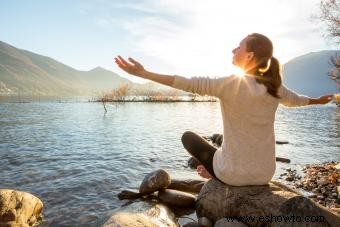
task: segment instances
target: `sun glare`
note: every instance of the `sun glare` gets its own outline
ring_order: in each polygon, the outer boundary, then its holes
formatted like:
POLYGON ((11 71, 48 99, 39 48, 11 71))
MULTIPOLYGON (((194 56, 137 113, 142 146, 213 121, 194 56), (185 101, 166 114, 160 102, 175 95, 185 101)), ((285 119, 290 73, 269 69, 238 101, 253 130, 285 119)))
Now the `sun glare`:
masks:
POLYGON ((233 66, 232 70, 232 74, 237 76, 240 77, 244 77, 245 73, 241 68, 233 66))

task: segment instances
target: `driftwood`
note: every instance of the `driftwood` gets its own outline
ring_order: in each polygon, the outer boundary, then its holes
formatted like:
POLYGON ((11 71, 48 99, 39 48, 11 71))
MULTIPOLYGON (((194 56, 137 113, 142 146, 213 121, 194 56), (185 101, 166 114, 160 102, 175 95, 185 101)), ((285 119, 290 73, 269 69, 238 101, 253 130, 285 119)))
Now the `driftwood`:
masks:
MULTIPOLYGON (((199 193, 201 189, 206 182, 205 180, 193 180, 195 179, 180 180, 172 179, 170 185, 166 188, 169 189, 174 189, 180 191, 196 193, 199 193)), ((146 194, 140 193, 136 191, 127 190, 123 190, 118 194, 118 198, 121 200, 126 199, 131 200, 146 196, 146 194)))
POLYGON ((241 187, 229 186, 216 180, 209 180, 203 187, 197 198, 196 205, 197 217, 206 217, 214 222, 227 217, 234 217, 250 226, 340 226, 340 217, 299 194, 298 192, 287 187, 278 182, 271 182, 267 185, 259 186, 245 186, 241 187), (300 220, 304 221, 307 216, 311 217, 320 218, 315 222, 296 222, 300 220), (289 222, 282 220, 283 216, 291 218, 289 222), (291 219, 295 216, 295 222, 291 219), (248 217, 254 217, 253 220, 248 217), (242 219, 247 217, 249 219, 242 219))

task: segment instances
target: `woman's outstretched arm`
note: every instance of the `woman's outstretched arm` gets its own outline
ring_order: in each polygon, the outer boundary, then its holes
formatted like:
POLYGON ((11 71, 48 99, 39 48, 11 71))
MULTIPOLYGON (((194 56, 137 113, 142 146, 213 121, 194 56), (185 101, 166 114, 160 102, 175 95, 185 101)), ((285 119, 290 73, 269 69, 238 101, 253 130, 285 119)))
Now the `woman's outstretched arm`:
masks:
POLYGON ((127 62, 124 58, 120 57, 122 56, 116 56, 115 59, 116 64, 123 70, 128 73, 132 75, 151 80, 171 87, 174 81, 174 76, 161 74, 150 72, 144 69, 144 68, 140 63, 135 60, 129 57, 127 62))
POLYGON ((308 103, 309 105, 320 104, 326 104, 332 100, 333 96, 334 95, 323 95, 325 96, 321 96, 318 98, 311 98, 309 99, 309 103, 308 103))
POLYGON ((222 96, 226 99, 235 88, 234 84, 238 82, 237 78, 236 76, 222 77, 218 78, 200 77, 193 77, 189 79, 187 78, 175 75, 174 76, 155 73, 145 70, 143 66, 138 62, 131 58, 128 58, 128 61, 121 57, 122 56, 117 56, 115 59, 116 64, 123 70, 128 73, 142 78, 147 79, 181 90, 188 92, 195 93, 201 95, 207 95, 216 97, 221 98, 222 96))

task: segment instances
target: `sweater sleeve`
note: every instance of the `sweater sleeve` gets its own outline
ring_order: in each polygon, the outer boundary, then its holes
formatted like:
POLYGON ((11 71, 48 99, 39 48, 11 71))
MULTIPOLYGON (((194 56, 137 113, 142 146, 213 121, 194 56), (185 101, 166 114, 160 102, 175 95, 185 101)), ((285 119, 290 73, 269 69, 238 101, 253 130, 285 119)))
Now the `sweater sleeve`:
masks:
POLYGON ((175 79, 173 84, 172 87, 185 91, 202 95, 214 96, 220 98, 223 94, 226 91, 231 90, 233 86, 233 81, 235 80, 234 76, 224 77, 218 78, 198 77, 194 77, 189 79, 184 77, 179 76, 175 76, 175 79))
POLYGON ((298 94, 284 86, 283 84, 279 89, 280 103, 288 107, 295 107, 304 106, 309 104, 309 97, 307 96, 302 95, 298 94))

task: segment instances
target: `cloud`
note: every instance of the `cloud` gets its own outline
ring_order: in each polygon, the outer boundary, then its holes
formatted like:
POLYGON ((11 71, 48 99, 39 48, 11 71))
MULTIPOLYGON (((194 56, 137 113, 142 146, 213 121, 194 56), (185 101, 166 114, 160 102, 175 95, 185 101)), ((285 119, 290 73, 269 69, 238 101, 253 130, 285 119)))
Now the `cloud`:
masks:
POLYGON ((310 19, 311 15, 317 10, 317 0, 284 1, 276 0, 240 0, 236 1, 214 0, 209 1, 203 0, 143 0, 145 1, 107 2, 112 8, 126 12, 122 18, 111 14, 111 20, 96 21, 100 25, 107 25, 107 22, 124 29, 129 43, 127 52, 138 55, 153 69, 188 75, 220 75, 232 72, 231 60, 232 56, 231 52, 233 48, 237 46, 241 39, 248 34, 254 32, 264 33, 272 39, 276 48, 275 55, 284 62, 291 58, 314 50, 316 45, 324 49, 325 45, 316 44, 323 42, 317 27, 310 19))

